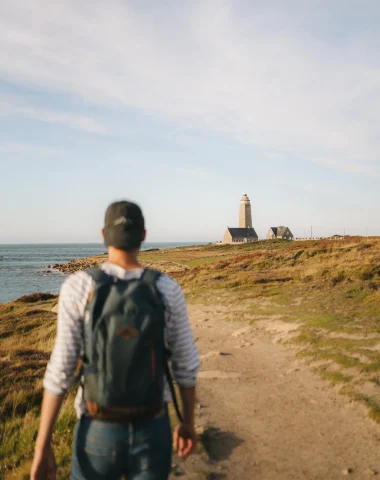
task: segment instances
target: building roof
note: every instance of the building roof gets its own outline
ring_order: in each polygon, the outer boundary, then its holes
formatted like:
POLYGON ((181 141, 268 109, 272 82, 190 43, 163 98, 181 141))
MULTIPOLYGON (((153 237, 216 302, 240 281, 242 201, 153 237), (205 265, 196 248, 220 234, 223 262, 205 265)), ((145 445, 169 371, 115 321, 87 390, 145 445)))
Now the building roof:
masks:
POLYGON ((285 234, 288 229, 287 227, 283 226, 278 226, 277 229, 277 235, 279 236, 283 236, 285 234))
POLYGON ((289 231, 292 236, 291 230, 287 228, 289 227, 281 226, 277 226, 279 227, 272 227, 270 228, 273 232, 276 237, 281 237, 289 230, 289 231))
POLYGON ((227 228, 230 233, 232 237, 254 238, 258 238, 258 237, 254 229, 255 228, 227 228))

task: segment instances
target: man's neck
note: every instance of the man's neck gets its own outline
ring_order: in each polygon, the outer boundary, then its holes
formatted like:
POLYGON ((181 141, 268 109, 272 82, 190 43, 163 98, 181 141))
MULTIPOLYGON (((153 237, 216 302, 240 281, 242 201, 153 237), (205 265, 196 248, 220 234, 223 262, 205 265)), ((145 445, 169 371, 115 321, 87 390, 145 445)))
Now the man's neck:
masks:
POLYGON ((129 270, 137 268, 141 268, 141 265, 138 260, 138 256, 139 252, 138 250, 130 251, 126 252, 126 251, 110 248, 108 254, 108 262, 115 265, 119 266, 125 270, 129 270))

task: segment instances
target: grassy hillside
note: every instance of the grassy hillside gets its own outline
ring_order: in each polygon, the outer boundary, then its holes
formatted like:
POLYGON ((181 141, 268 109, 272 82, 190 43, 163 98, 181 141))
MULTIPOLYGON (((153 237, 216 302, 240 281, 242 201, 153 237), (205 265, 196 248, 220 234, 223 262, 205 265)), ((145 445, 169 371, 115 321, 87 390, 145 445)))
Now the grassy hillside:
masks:
MULTIPOLYGON (((369 415, 380 423, 380 239, 364 240, 356 237, 345 241, 285 242, 267 242, 253 246, 246 245, 234 250, 235 255, 214 263, 195 268, 175 275, 187 293, 188 301, 217 304, 216 308, 223 309, 226 317, 232 320, 244 319, 253 322, 265 322, 274 318, 294 325, 296 329, 292 335, 286 337, 284 341, 297 347, 299 356, 306 358, 319 374, 338 387, 339 391, 369 406, 369 415)), ((206 247, 210 255, 219 248, 224 248, 227 252, 229 247, 206 247)))
MULTIPOLYGON (((298 354, 309 361, 313 368, 341 392, 367 405, 370 416, 380 423, 380 239, 352 238, 344 241, 314 241, 289 243, 281 241, 260 242, 252 245, 186 247, 169 250, 143 253, 142 260, 146 265, 158 267, 169 272, 182 284, 189 302, 206 303, 223 312, 226 318, 232 321, 244 320, 263 324, 274 318, 278 321, 294 325, 296 329, 283 339, 297 348, 298 354)), ((42 376, 53 344, 56 325, 56 314, 51 310, 57 304, 57 297, 49 294, 37 294, 0 306, 0 357, 2 374, 0 378, 0 478, 26 478, 36 433, 42 390, 42 376)), ((61 478, 69 478, 72 430, 75 422, 71 393, 61 413, 54 438, 61 478)), ((69 266, 69 271, 84 267, 82 261, 69 266)), ((95 257, 89 264, 100 264, 105 257, 95 257)))
MULTIPOLYGON (((38 425, 39 409, 42 397, 42 379, 45 369, 54 341, 56 326, 56 314, 51 311, 57 301, 57 296, 48 294, 34 294, 8 304, 0 305, 0 337, 1 341, 0 354, 1 367, 0 390, 0 478, 15 478, 19 479, 28 478, 29 463, 24 464, 26 468, 16 469, 32 458, 34 443, 38 425)), ((54 442, 59 460, 62 478, 69 478, 70 458, 72 432, 75 422, 74 413, 72 407, 73 398, 71 394, 65 403, 59 418, 54 436, 54 442)))

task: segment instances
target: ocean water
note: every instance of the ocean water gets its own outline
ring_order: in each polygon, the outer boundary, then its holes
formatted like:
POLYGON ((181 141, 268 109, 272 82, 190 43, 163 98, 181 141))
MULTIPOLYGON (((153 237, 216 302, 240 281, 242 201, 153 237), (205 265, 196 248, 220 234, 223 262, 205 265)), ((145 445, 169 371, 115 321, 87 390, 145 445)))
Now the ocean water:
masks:
MULTIPOLYGON (((102 254, 106 252, 104 245, 100 244, 31 244, 29 245, 0 245, 0 303, 4 303, 18 298, 24 295, 36 292, 47 292, 54 293, 58 292, 62 283, 66 276, 65 274, 59 272, 49 273, 45 272, 50 264, 65 263, 73 259, 102 254)), ((194 242, 190 243, 179 242, 153 243, 146 242, 143 246, 142 250, 153 248, 173 248, 179 246, 194 245, 194 242)))

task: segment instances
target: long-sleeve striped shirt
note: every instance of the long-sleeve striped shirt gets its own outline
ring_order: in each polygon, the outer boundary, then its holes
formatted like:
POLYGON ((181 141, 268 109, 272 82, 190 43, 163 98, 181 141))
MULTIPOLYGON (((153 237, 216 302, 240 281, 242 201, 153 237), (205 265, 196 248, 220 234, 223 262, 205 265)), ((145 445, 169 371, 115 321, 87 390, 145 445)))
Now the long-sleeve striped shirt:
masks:
MULTIPOLYGON (((94 281, 84 270, 71 275, 66 279, 61 288, 58 307, 58 322, 56 342, 44 376, 44 388, 54 396, 63 396, 72 385, 78 361, 82 356, 84 351, 84 323, 89 320, 86 305, 91 291, 94 287, 94 281)), ((171 353, 171 359, 173 375, 179 385, 185 387, 191 387, 195 386, 200 363, 197 347, 195 343, 189 322, 185 300, 182 290, 176 281, 163 273, 156 285, 164 297, 166 306, 165 325, 165 342, 171 353)), ((101 268, 109 275, 125 280, 140 278, 143 272, 142 268, 126 270, 114 264, 104 263, 101 268)), ((75 402, 75 406, 78 418, 86 412, 82 387, 79 388, 75 402)), ((164 391, 164 401, 170 401, 170 392, 166 383, 164 391)))

